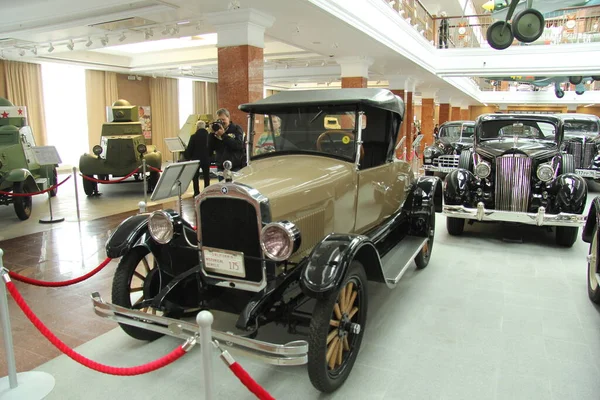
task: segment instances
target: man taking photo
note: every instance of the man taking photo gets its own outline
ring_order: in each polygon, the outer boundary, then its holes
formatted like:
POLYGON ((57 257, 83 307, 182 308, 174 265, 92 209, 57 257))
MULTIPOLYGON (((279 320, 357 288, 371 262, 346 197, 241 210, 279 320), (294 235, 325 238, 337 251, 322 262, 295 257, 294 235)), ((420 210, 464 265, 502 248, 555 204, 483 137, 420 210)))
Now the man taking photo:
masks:
MULTIPOLYGON (((232 171, 237 171, 245 166, 246 162, 244 148, 244 133, 241 127, 230 120, 230 114, 227 109, 221 108, 216 113, 218 120, 211 125, 212 132, 209 138, 209 152, 216 152, 216 162, 218 171, 224 171, 223 163, 228 160, 232 163, 232 171)), ((224 179, 221 173, 218 179, 220 181, 224 179)))

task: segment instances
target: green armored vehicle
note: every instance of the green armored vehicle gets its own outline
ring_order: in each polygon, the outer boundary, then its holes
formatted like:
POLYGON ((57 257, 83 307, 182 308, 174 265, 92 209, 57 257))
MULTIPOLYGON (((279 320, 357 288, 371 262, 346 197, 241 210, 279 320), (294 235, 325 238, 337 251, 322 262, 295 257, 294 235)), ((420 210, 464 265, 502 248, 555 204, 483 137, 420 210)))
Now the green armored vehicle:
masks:
POLYGON ((160 169, 162 162, 161 153, 152 145, 146 145, 141 123, 138 119, 138 112, 137 107, 132 105, 126 100, 117 100, 112 107, 112 121, 102 124, 101 143, 93 147, 93 154, 84 154, 80 157, 79 168, 82 175, 84 175, 83 186, 86 195, 90 196, 98 194, 98 183, 85 178, 92 178, 98 180, 107 180, 111 177, 124 177, 129 175, 139 167, 139 171, 133 175, 135 181, 148 180, 148 191, 152 192, 159 178, 160 172, 152 171, 149 167, 160 169), (146 160, 147 170, 147 176, 142 176, 142 160, 146 160))
MULTIPOLYGON (((57 183, 57 165, 39 165, 34 155, 32 147, 36 146, 31 127, 27 125, 26 108, 21 106, 15 106, 8 100, 0 97, 0 204, 7 205, 13 204, 16 215, 21 220, 26 220, 30 217, 32 208, 32 197, 19 197, 6 194, 11 192, 15 194, 26 193, 34 193, 45 189, 57 183)), ((50 196, 55 196, 57 189, 50 191, 50 196)))

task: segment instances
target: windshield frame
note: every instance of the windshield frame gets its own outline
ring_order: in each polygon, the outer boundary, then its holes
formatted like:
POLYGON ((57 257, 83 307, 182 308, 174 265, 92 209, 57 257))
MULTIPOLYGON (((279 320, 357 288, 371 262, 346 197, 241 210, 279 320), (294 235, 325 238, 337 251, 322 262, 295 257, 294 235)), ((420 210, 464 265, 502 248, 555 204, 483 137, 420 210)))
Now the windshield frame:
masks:
POLYGON ((529 126, 533 124, 545 123, 553 126, 555 131, 553 139, 548 137, 544 139, 538 138, 531 138, 524 136, 516 136, 518 141, 528 141, 526 140, 542 141, 546 143, 553 142, 554 145, 559 146, 561 141, 563 128, 562 122, 561 124, 551 120, 531 119, 524 117, 526 118, 510 118, 504 119, 496 118, 487 120, 483 120, 476 124, 475 139, 475 143, 479 144, 494 141, 499 141, 514 140, 515 135, 505 136, 498 136, 491 138, 482 138, 482 129, 485 124, 502 123, 506 126, 521 122, 529 126))

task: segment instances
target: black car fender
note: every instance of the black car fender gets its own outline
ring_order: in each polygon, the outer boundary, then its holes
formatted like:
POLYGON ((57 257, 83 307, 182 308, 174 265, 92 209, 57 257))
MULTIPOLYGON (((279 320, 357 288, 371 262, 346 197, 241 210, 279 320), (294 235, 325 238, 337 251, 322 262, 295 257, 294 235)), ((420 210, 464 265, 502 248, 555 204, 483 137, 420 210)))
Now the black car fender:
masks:
POLYGON ((138 241, 143 234, 147 232, 148 228, 148 214, 138 214, 125 219, 110 236, 106 243, 106 252, 107 256, 114 259, 121 257, 130 251, 130 250, 138 241))
POLYGON ((429 205, 432 200, 435 207, 435 212, 442 212, 442 199, 443 193, 442 186, 442 182, 439 177, 433 176, 420 176, 417 180, 404 205, 404 209, 409 212, 421 210, 424 204, 429 205))
POLYGON ((300 275, 300 287, 307 296, 314 298, 320 298, 336 289, 342 284, 349 266, 353 260, 358 260, 364 265, 368 280, 385 282, 383 271, 379 254, 374 244, 367 236, 347 234, 330 234, 314 247, 300 275))
POLYGON ((592 201, 590 208, 588 212, 587 220, 582 233, 582 240, 587 243, 591 243, 593 239, 592 235, 595 229, 599 226, 600 220, 600 196, 596 196, 592 201))
POLYGON ((573 173, 566 173, 559 176, 554 183, 555 201, 555 205, 559 211, 579 214, 583 213, 586 204, 587 196, 587 186, 585 180, 580 176, 573 173))
POLYGON ((468 200, 471 183, 476 177, 470 171, 460 168, 450 172, 445 178, 444 183, 444 203, 451 205, 462 205, 468 200))

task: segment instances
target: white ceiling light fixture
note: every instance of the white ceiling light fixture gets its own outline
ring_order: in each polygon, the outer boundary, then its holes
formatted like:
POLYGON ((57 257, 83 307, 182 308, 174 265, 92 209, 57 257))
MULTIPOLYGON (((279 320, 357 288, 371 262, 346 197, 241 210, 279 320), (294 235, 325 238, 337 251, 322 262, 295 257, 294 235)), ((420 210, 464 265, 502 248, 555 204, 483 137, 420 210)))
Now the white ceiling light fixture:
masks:
POLYGON ((67 48, 72 51, 74 50, 74 43, 72 39, 71 39, 67 45, 67 48))
POLYGON ((124 32, 122 32, 118 40, 120 41, 118 42, 124 42, 122 41, 126 40, 126 36, 124 32))
POLYGON ((86 42, 85 46, 89 48, 93 43, 90 37, 88 37, 88 41, 86 42))
POLYGON ((49 54, 50 53, 54 51, 54 47, 50 41, 49 46, 47 50, 49 54))
POLYGON ((37 55, 38 53, 37 46, 34 46, 31 50, 32 54, 37 55))
POLYGON ((22 48, 19 52, 19 54, 21 57, 25 56, 25 50, 23 49, 22 48))
POLYGON ((152 29, 147 29, 146 31, 145 29, 144 36, 146 40, 150 39, 150 37, 153 37, 153 33, 154 34, 152 29))
POLYGON ((100 39, 102 45, 105 46, 108 44, 109 40, 108 36, 106 34, 104 37, 100 39))

